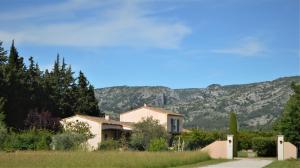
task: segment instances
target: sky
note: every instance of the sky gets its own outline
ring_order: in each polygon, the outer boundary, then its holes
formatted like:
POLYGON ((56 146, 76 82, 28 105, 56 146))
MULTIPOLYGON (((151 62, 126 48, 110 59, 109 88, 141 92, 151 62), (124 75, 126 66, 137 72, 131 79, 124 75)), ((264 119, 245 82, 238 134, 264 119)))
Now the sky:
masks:
POLYGON ((20 55, 26 60, 32 55, 42 69, 51 69, 57 53, 64 57, 67 63, 72 65, 72 69, 77 73, 82 69, 92 85, 97 88, 126 85, 131 86, 165 86, 173 88, 202 88, 212 84, 219 84, 224 85, 250 83, 276 79, 280 77, 300 75, 300 46, 299 39, 300 5, 298 0, 141 0, 4 0, 0 0, 0 41, 4 41, 4 47, 8 50, 13 39, 20 55))

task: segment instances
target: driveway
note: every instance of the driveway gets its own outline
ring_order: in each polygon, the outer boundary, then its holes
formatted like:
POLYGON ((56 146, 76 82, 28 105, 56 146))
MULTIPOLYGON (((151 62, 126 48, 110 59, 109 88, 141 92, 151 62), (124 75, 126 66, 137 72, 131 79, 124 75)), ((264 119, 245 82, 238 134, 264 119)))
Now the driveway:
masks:
POLYGON ((240 158, 240 159, 232 161, 230 161, 214 165, 213 165, 202 167, 200 168, 261 168, 271 163, 274 160, 268 159, 254 159, 244 158, 240 158))

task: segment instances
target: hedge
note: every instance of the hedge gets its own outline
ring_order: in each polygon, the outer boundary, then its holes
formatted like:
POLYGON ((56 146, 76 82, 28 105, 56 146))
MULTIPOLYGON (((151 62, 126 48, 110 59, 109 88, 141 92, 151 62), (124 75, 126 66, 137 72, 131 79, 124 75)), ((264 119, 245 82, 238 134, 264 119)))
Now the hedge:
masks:
POLYGON ((260 156, 268 157, 272 157, 276 156, 276 139, 273 137, 257 137, 252 139, 252 147, 255 152, 257 152, 257 155, 260 156))

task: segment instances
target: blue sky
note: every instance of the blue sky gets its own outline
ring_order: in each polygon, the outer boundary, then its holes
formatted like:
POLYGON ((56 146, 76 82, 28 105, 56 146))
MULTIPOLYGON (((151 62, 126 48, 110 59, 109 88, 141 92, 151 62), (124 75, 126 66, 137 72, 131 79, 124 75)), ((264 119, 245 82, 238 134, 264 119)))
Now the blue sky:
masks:
POLYGON ((155 0, 128 1, 122 0, 46 0, 42 1, 32 0, 1 0, 0 13, 0 40, 4 41, 4 45, 8 50, 13 38, 20 53, 26 60, 32 55, 43 69, 51 67, 58 52, 77 73, 81 69, 96 88, 121 85, 137 86, 154 85, 167 86, 173 88, 205 87, 210 84, 218 83, 223 85, 255 82, 275 79, 279 77, 287 76, 300 75, 299 22, 299 0, 155 0))

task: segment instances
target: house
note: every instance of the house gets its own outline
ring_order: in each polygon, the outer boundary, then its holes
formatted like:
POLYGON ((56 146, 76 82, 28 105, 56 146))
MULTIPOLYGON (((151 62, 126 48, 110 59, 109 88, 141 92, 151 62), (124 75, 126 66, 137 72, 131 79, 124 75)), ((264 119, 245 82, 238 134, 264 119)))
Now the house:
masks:
POLYGON ((94 150, 98 148, 98 144, 103 141, 110 139, 112 139, 116 140, 120 138, 122 132, 128 133, 128 132, 132 130, 132 129, 129 124, 123 123, 119 121, 111 120, 110 120, 108 116, 105 116, 105 118, 99 117, 95 117, 86 115, 82 115, 76 114, 76 115, 66 118, 62 119, 61 121, 62 125, 63 125, 68 122, 83 122, 87 123, 90 127, 90 131, 95 136, 87 141, 87 142, 89 150, 94 150))
POLYGON ((120 121, 123 122, 136 123, 141 121, 144 119, 151 117, 156 120, 158 120, 161 125, 164 126, 169 133, 176 134, 183 132, 183 115, 169 111, 166 110, 161 108, 151 107, 144 104, 144 106, 140 107, 140 108, 125 112, 120 114, 120 121))
POLYGON ((68 122, 83 122, 87 123, 90 127, 91 134, 96 135, 87 141, 88 147, 90 150, 94 150, 98 148, 98 144, 106 140, 113 139, 118 140, 121 136, 123 132, 128 137, 133 128, 134 123, 138 123, 144 119, 151 117, 159 122, 169 133, 174 134, 178 134, 183 132, 183 115, 169 111, 160 108, 150 107, 146 105, 141 107, 127 112, 125 112, 120 114, 120 121, 113 120, 109 119, 109 116, 101 117, 96 117, 76 114, 76 115, 66 118, 62 119, 61 122, 63 125, 68 122))

